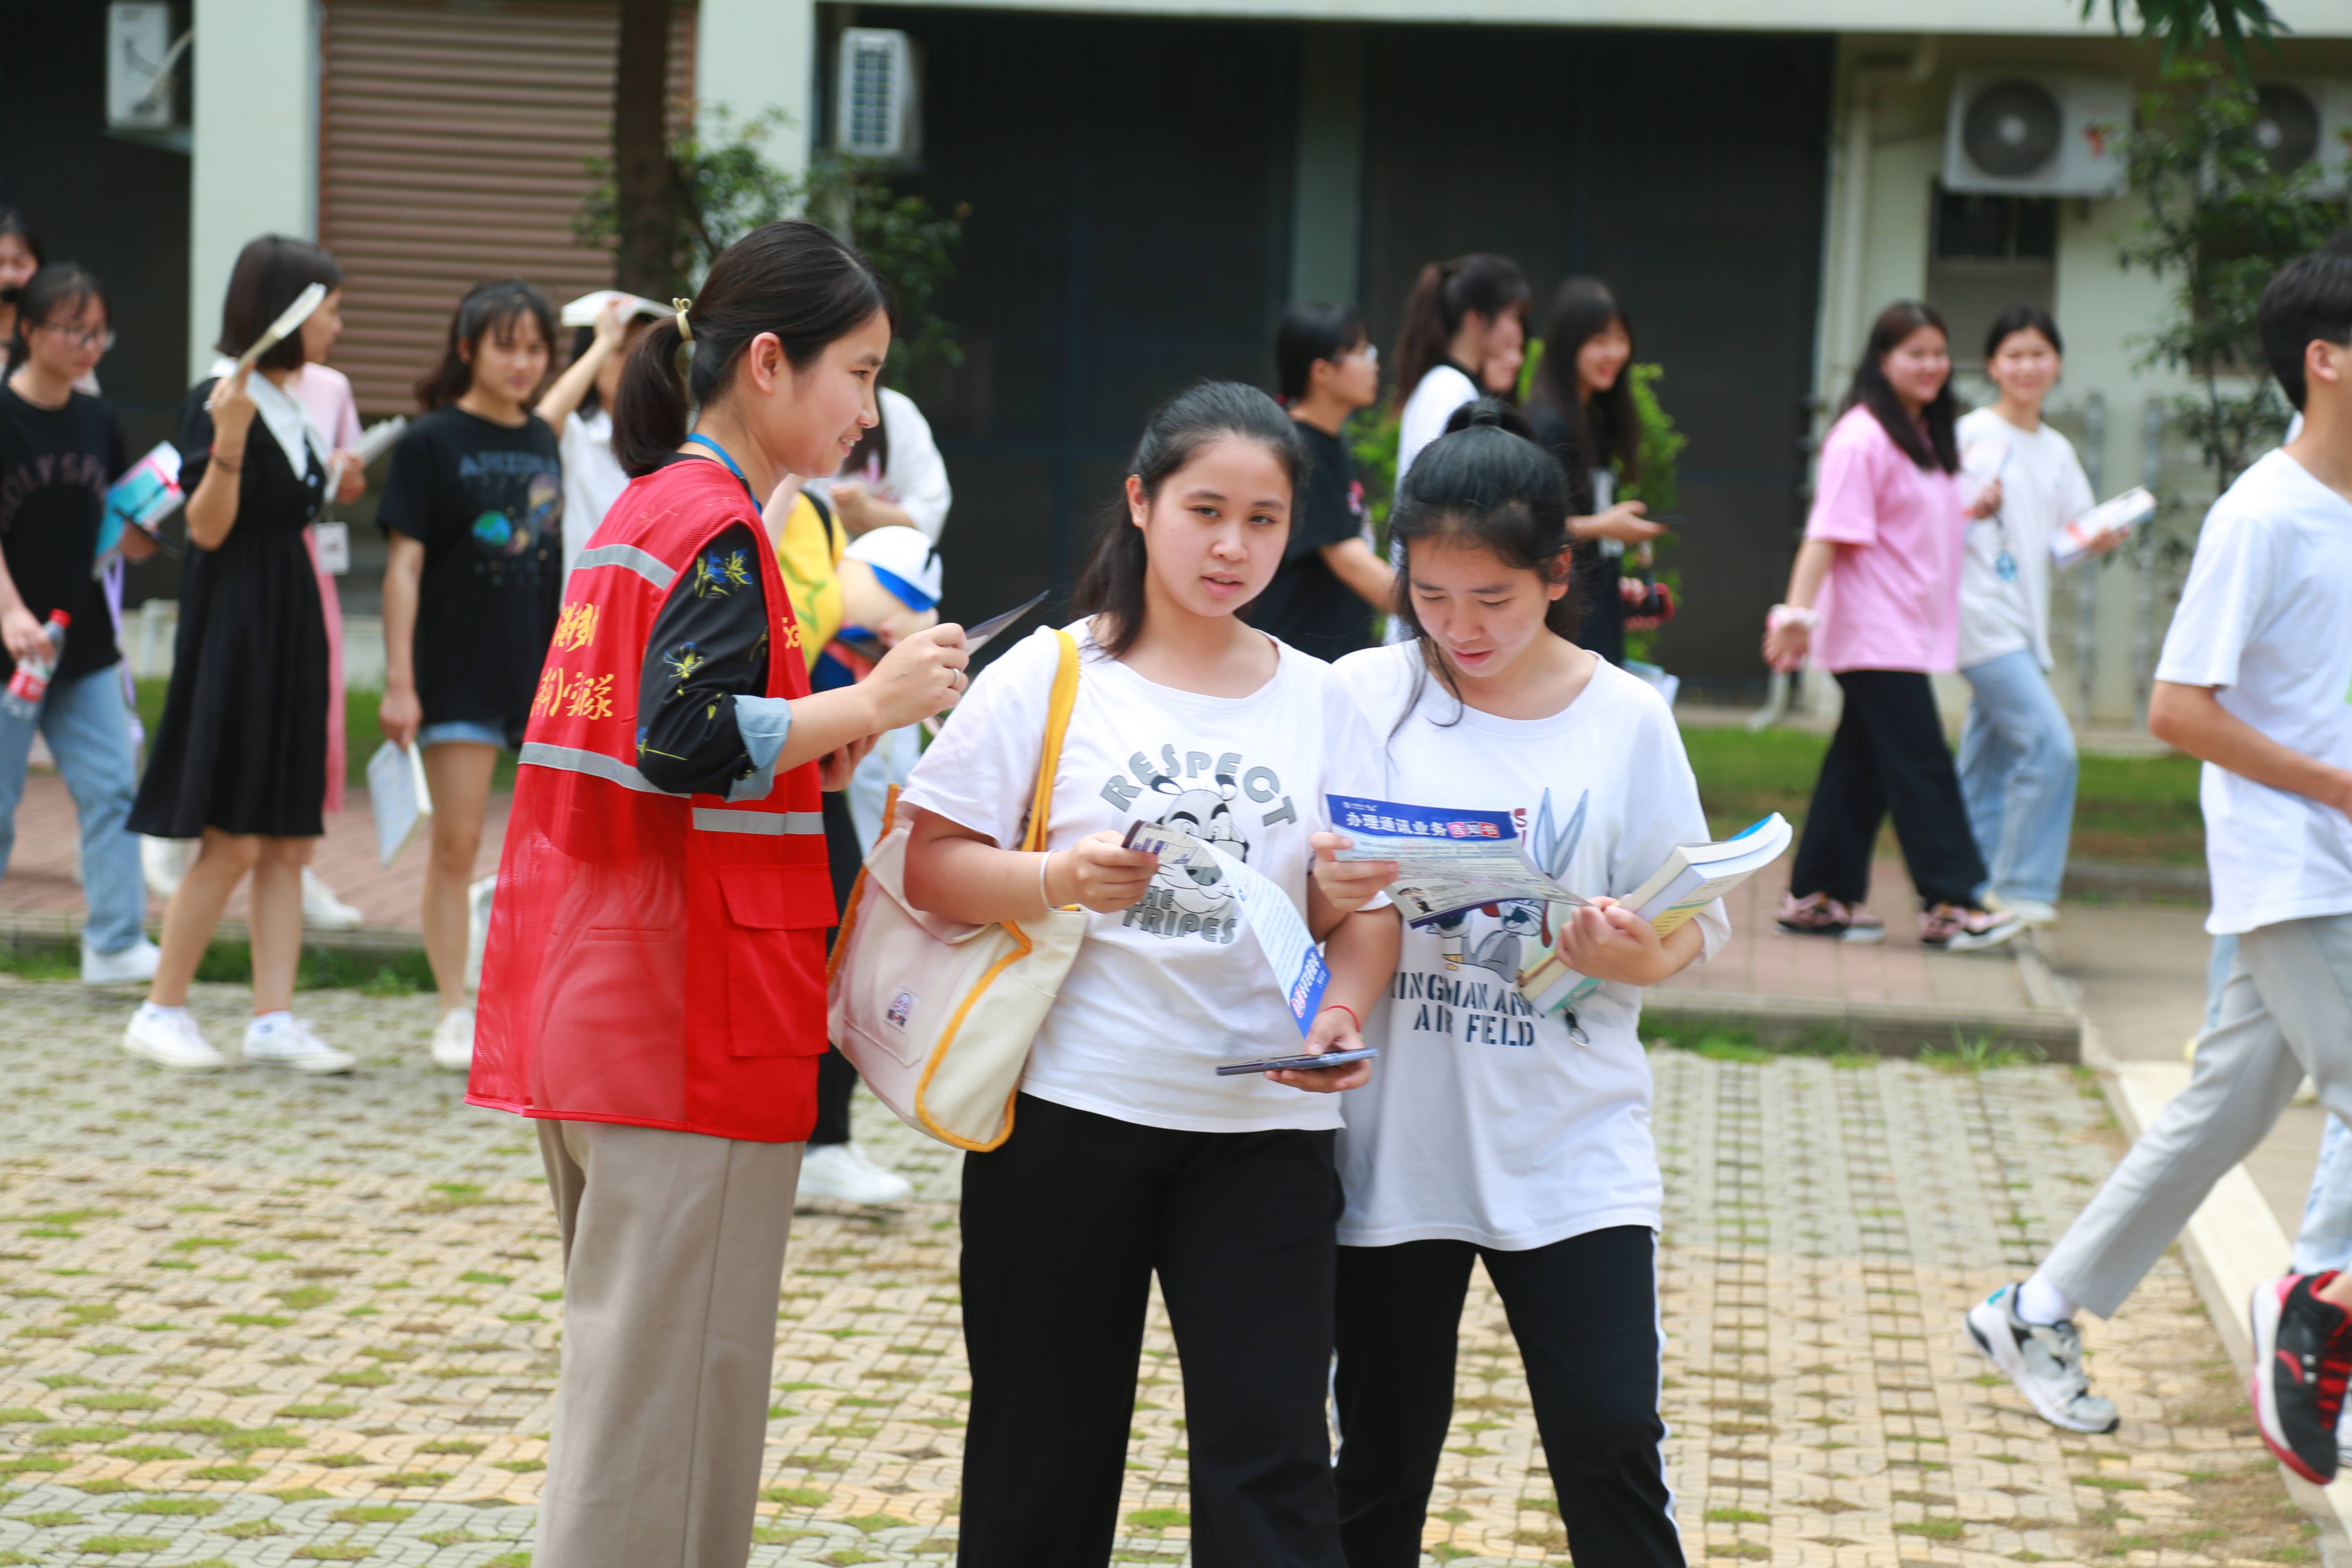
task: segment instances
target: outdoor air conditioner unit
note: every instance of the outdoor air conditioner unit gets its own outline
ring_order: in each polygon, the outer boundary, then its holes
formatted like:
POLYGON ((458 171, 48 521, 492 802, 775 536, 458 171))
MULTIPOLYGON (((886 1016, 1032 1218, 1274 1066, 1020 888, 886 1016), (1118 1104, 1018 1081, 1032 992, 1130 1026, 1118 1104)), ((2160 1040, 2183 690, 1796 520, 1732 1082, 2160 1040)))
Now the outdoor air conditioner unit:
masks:
POLYGON ((2129 80, 2017 72, 1981 72, 1960 75, 1955 81, 1948 106, 1943 181, 1946 190, 2013 195, 2104 197, 2121 193, 2126 174, 2117 140, 2131 124, 2132 95, 2129 80))
POLYGON ((2320 172, 2318 188, 2334 195, 2342 192, 2352 166, 2352 81, 2301 79, 2258 82, 2258 113, 2253 128, 2254 143, 2265 153, 2274 173, 2284 174, 2315 166, 2320 172))
POLYGON ((909 158, 919 150, 919 95, 913 47, 907 33, 895 29, 849 27, 840 36, 835 99, 835 145, 840 152, 850 155, 890 159, 909 158))

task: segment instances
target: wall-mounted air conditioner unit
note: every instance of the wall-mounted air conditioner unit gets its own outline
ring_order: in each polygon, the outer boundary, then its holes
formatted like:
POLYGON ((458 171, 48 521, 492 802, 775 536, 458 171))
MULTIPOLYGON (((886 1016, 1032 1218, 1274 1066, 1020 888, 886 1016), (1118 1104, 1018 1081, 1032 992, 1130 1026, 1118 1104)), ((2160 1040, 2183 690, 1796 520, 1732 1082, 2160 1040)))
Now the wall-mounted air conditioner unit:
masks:
POLYGON ((835 142, 838 151, 851 155, 894 159, 912 157, 919 151, 919 105, 914 51, 907 33, 895 29, 849 27, 841 33, 835 88, 835 142))
POLYGON ((1948 106, 1943 185, 1952 191, 2021 195, 2104 197, 2119 194, 2126 177, 2118 138, 2131 124, 2132 97, 2129 80, 2015 72, 1979 72, 1959 75, 1954 84, 1948 106))
POLYGON ((117 0, 108 6, 107 44, 107 126, 110 132, 169 132, 179 125, 174 70, 189 44, 189 33, 173 42, 170 5, 152 0, 117 0))
POLYGON ((2352 169, 2352 81, 2298 79, 2258 82, 2258 113, 2252 131, 2256 146, 2266 155, 2274 173, 2284 174, 2316 166, 2319 172, 2318 188, 2332 193, 2341 192, 2352 169))

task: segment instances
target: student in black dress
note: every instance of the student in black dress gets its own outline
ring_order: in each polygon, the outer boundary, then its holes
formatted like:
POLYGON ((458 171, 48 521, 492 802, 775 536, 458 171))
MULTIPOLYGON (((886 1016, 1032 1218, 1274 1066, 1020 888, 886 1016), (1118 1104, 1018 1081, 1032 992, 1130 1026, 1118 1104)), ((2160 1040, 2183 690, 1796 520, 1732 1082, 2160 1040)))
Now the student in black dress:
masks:
POLYGON ((1349 305, 1301 302, 1286 309, 1276 335, 1276 355, 1281 396, 1311 459, 1282 563, 1264 593, 1249 607, 1248 621, 1297 649, 1329 661, 1375 644, 1371 611, 1387 609, 1393 595, 1394 571, 1375 553, 1366 535, 1365 495, 1342 430, 1347 417, 1378 399, 1378 357, 1358 310, 1349 305))
POLYGON ((1614 500, 1615 485, 1638 480, 1641 465, 1640 431, 1627 372, 1633 348, 1630 325, 1605 283, 1580 277, 1561 284, 1541 332, 1543 351, 1529 397, 1528 418, 1539 444, 1553 451, 1563 466, 1570 490, 1576 573, 1587 585, 1580 643, 1615 665, 1623 665, 1627 590, 1637 599, 1647 595, 1647 582, 1622 570, 1627 546, 1642 546, 1664 530, 1643 518, 1643 502, 1614 500))
POLYGON ((379 721, 387 741, 420 748, 435 808, 423 902, 423 937, 443 1009, 431 1043, 436 1065, 458 1071, 471 1066, 474 1018, 465 984, 471 915, 469 897, 499 751, 519 747, 557 622, 562 578, 562 472, 558 435, 531 407, 547 375, 557 321, 541 291, 519 279, 478 284, 455 310, 440 365, 415 387, 423 412, 395 447, 377 517, 391 542, 383 591, 387 681, 379 721))
MULTIPOLYGON (((329 453, 289 388, 304 363, 306 334, 295 332, 263 353, 249 371, 225 358, 186 397, 178 433, 188 538, 173 670, 165 706, 131 821, 132 831, 163 838, 202 838, 202 847, 167 904, 160 963, 150 998, 126 1027, 125 1050, 169 1068, 201 1070, 224 1065, 185 1009, 187 990, 231 892, 248 872, 255 1012, 242 1046, 245 1061, 314 1073, 349 1072, 355 1058, 323 1043, 290 1010, 303 922, 301 875, 323 830, 330 655, 318 580, 303 531, 321 508, 329 453)), ((247 245, 232 271, 217 348, 222 356, 241 356, 310 284, 339 288, 341 272, 328 252, 300 240, 269 235, 247 245)))
MULTIPOLYGON (((0 710, 0 870, 7 864, 34 735, 43 735, 74 800, 80 828, 80 862, 88 913, 82 935, 81 978, 88 983, 143 982, 152 977, 160 952, 145 935, 146 896, 140 879, 137 841, 125 828, 137 783, 137 763, 110 609, 93 568, 107 489, 127 468, 123 434, 109 408, 75 386, 91 374, 111 342, 108 301, 97 279, 76 265, 62 263, 42 268, 24 286, 8 350, 8 375, 0 391, 0 680, 13 675, 16 658, 53 659, 44 622, 61 609, 71 620, 37 711, 21 717, 0 710)), ((131 530, 121 542, 124 555, 142 559, 154 546, 131 530)))

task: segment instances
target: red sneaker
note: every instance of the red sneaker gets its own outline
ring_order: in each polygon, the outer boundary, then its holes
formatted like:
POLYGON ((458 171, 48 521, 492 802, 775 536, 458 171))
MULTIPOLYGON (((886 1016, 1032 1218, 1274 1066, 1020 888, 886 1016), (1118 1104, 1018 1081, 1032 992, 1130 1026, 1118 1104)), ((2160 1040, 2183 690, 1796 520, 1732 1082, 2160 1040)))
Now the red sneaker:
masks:
POLYGON ((2291 1275, 2256 1288, 2250 1306, 2254 1360, 2250 1392, 2262 1439, 2281 1462, 2305 1479, 2324 1487, 2335 1479, 2338 1466, 2336 1426, 2352 1371, 2352 1332, 2347 1332, 2347 1313, 2315 1294, 2336 1278, 2336 1270, 2311 1276, 2291 1275))

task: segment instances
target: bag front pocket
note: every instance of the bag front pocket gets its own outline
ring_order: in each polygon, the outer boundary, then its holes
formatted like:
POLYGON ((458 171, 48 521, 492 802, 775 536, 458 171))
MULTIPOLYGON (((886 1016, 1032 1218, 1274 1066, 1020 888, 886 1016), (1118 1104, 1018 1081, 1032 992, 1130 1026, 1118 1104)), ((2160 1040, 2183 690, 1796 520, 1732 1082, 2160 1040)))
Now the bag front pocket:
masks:
POLYGON ((824 1024, 824 931, 835 921, 829 874, 824 864, 720 866, 717 870, 730 921, 725 934, 730 1055, 754 1059, 822 1055, 828 1044, 824 1024))

